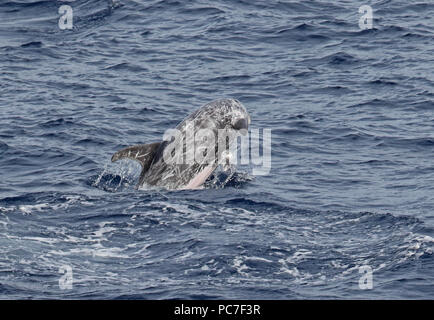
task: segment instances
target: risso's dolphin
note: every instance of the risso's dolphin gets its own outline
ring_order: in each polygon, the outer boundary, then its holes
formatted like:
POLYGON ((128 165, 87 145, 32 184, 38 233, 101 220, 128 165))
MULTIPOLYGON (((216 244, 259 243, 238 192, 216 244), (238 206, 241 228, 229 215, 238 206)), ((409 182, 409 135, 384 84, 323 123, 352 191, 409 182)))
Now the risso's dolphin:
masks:
POLYGON ((200 187, 218 166, 229 161, 233 155, 234 147, 236 152, 238 134, 246 134, 250 121, 250 117, 244 106, 237 99, 219 99, 203 106, 186 118, 174 129, 166 130, 162 142, 130 146, 115 153, 112 157, 112 162, 126 158, 138 161, 143 166, 137 187, 154 186, 170 189, 194 189, 200 187))

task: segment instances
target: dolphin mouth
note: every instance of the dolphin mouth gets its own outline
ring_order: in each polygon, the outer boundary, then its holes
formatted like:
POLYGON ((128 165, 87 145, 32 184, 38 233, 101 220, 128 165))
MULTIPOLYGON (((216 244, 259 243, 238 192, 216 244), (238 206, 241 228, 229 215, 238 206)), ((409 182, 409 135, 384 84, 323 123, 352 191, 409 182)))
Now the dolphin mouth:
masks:
POLYGON ((248 118, 243 118, 238 120, 237 120, 233 126, 234 129, 236 130, 240 130, 244 129, 247 130, 249 125, 250 119, 248 118))

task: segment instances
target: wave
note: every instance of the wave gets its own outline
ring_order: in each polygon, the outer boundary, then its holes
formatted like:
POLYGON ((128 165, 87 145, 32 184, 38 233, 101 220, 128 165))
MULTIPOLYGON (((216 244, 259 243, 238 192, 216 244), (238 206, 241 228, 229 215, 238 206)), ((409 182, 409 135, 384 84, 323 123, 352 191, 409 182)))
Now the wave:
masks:
MULTIPOLYGON (((255 293, 264 297, 274 297, 283 292, 289 295, 288 286, 296 290, 291 294, 299 294, 297 285, 329 288, 329 294, 340 290, 353 284, 360 266, 370 265, 374 273, 376 286, 381 286, 389 281, 388 274, 401 269, 403 273, 417 263, 422 266, 432 261, 434 245, 433 231, 416 218, 410 216, 367 212, 318 211, 292 207, 269 194, 270 200, 258 200, 258 195, 243 193, 216 202, 213 195, 202 197, 186 192, 180 194, 154 191, 147 194, 129 193, 130 206, 118 203, 125 196, 119 193, 110 199, 103 195, 88 196, 63 194, 37 193, 24 196, 0 199, 0 226, 3 230, 0 240, 6 260, 0 262, 0 269, 6 263, 16 270, 21 270, 24 264, 29 271, 29 276, 36 277, 40 267, 49 278, 56 274, 59 264, 73 264, 77 287, 86 281, 86 286, 72 294, 77 298, 89 293, 87 285, 94 283, 101 297, 106 295, 115 277, 118 296, 127 295, 127 291, 150 293, 136 278, 149 277, 140 273, 146 269, 148 274, 160 273, 150 278, 161 291, 157 296, 169 295, 173 297, 179 294, 174 287, 205 278, 214 279, 207 285, 202 286, 204 296, 212 292, 211 286, 219 282, 222 287, 233 286, 247 292, 249 287, 255 287, 255 293), (114 269, 107 265, 108 279, 105 274, 86 272, 87 268, 113 260, 123 261, 114 269), (36 266, 22 257, 30 254, 29 247, 36 248, 40 263, 36 266), (20 261, 14 259, 13 244, 25 244, 20 261), (17 228, 24 220, 33 227, 29 231, 17 228), (172 274, 175 269, 177 275, 168 282, 161 281, 164 275, 172 274), (266 283, 269 289, 264 292, 259 289, 266 283), (85 258, 87 264, 78 264, 85 258), (55 221, 64 221, 60 225, 55 221)), ((57 292, 51 286, 42 296, 48 297, 57 292)), ((9 290, 19 292, 13 285, 9 290)))

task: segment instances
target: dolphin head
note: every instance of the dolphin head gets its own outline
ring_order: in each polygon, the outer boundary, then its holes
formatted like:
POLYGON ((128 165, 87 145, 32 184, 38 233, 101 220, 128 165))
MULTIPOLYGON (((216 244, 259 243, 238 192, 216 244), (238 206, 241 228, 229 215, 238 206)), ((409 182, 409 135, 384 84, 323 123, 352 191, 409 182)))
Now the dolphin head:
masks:
POLYGON ((215 109, 215 111, 218 111, 219 119, 219 127, 223 129, 227 129, 234 130, 243 134, 246 133, 250 124, 251 120, 250 116, 242 103, 235 99, 222 99, 215 101, 211 104, 215 109))

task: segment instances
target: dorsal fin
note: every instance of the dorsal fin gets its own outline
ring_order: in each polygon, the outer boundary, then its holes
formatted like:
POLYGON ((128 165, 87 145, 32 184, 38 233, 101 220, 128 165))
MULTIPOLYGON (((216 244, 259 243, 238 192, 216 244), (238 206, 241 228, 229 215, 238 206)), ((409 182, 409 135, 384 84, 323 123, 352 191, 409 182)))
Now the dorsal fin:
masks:
POLYGON ((114 162, 118 160, 128 158, 137 161, 141 164, 142 168, 142 175, 148 170, 151 164, 157 150, 161 143, 157 141, 156 143, 137 145, 131 146, 123 149, 115 153, 112 157, 111 161, 114 162))

